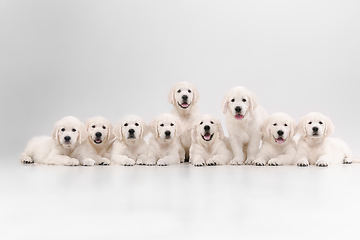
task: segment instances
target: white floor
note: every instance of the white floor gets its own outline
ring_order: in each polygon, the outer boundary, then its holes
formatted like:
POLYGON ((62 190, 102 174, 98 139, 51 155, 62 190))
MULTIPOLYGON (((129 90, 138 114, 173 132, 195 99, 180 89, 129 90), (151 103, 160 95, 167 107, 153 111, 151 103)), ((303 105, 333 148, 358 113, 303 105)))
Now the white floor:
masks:
POLYGON ((309 167, 300 168, 293 166, 279 167, 231 166, 201 167, 197 168, 187 164, 164 167, 148 167, 142 166, 128 167, 116 166, 70 167, 35 165, 21 165, 16 156, 0 159, 0 227, 0 239, 166 239, 346 239, 359 239, 360 215, 360 164, 333 166, 326 168, 309 167))

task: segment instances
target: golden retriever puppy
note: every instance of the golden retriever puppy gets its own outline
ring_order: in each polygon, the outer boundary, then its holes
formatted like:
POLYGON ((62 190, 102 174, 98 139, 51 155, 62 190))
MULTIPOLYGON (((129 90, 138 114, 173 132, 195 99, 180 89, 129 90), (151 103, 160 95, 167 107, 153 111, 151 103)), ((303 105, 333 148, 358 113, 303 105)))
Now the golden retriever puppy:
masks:
POLYGON ((172 114, 176 116, 180 119, 181 125, 184 130, 183 134, 180 137, 180 141, 183 147, 183 152, 180 157, 182 162, 189 158, 189 150, 191 143, 191 138, 189 133, 193 127, 195 119, 197 119, 200 115, 198 108, 196 105, 199 99, 199 94, 197 90, 194 85, 188 82, 179 82, 172 88, 168 95, 168 101, 173 105, 172 114))
POLYGON ((331 121, 330 118, 320 113, 314 112, 307 115, 301 119, 297 127, 297 131, 301 136, 298 142, 297 153, 295 159, 296 164, 299 166, 308 166, 309 164, 324 167, 334 164, 340 164, 344 163, 348 164, 352 163, 352 154, 346 143, 340 139, 328 137, 334 132, 334 126, 331 121))
POLYGON ((87 147, 86 144, 87 134, 85 126, 80 120, 71 116, 63 118, 57 122, 56 122, 52 133, 52 137, 44 136, 34 138, 29 141, 24 151, 21 155, 21 162, 25 164, 36 163, 59 165, 93 165, 94 163, 91 154, 86 151, 87 147))
POLYGON ((284 113, 275 113, 268 118, 264 123, 261 129, 263 134, 262 143, 260 150, 255 159, 253 163, 258 166, 263 166, 267 164, 272 166, 285 165, 289 165, 293 164, 296 152, 296 143, 293 138, 295 134, 295 121, 288 115, 284 113))
POLYGON ((234 157, 230 162, 231 165, 250 164, 254 161, 259 150, 261 137, 262 137, 261 128, 264 121, 267 117, 266 111, 258 105, 255 94, 244 87, 239 86, 231 89, 225 96, 222 102, 222 110, 226 117, 226 125, 228 130, 231 147, 234 157))
POLYGON ((153 134, 149 140, 148 155, 144 162, 138 161, 137 163, 141 165, 156 165, 163 166, 180 163, 180 151, 182 147, 178 136, 181 134, 181 127, 179 119, 173 115, 168 113, 164 113, 153 119, 149 125, 150 131, 153 134))
POLYGON ((113 133, 113 127, 111 123, 106 118, 98 116, 98 117, 89 118, 85 123, 88 135, 88 139, 89 145, 91 149, 87 150, 94 152, 95 157, 94 158, 95 164, 102 165, 110 165, 110 154, 109 150, 113 143, 115 139, 115 135, 113 133))
POLYGON ((146 124, 144 120, 137 116, 128 116, 121 121, 115 126, 114 130, 114 134, 116 139, 111 148, 110 153, 110 161, 115 164, 118 164, 128 166, 133 166, 138 161, 142 163, 146 160, 147 156, 147 144, 143 138, 148 134, 148 129, 146 124))
POLYGON ((202 115, 196 122, 193 128, 192 133, 192 144, 190 150, 190 161, 194 166, 213 165, 224 165, 228 163, 232 158, 232 154, 227 145, 221 125, 220 121, 216 119, 210 115, 202 115))

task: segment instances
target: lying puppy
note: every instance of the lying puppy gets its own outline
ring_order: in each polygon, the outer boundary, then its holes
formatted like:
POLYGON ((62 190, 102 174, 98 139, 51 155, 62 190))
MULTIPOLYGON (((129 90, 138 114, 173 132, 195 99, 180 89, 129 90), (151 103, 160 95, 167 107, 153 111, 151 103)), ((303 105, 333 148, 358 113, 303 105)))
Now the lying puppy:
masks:
POLYGON ((231 147, 234 157, 229 163, 233 165, 240 164, 251 164, 255 159, 259 149, 262 135, 261 131, 261 127, 264 121, 267 117, 267 113, 262 107, 258 106, 256 99, 255 94, 248 90, 247 88, 239 86, 231 89, 225 96, 222 102, 222 110, 226 117, 226 125, 228 130, 231 147))
POLYGON ((143 165, 155 165, 164 166, 172 164, 180 163, 180 151, 182 147, 178 137, 181 133, 181 128, 180 123, 178 118, 173 115, 168 113, 164 113, 153 119, 150 124, 150 130, 153 134, 149 140, 148 155, 147 159, 143 162, 138 160, 138 164, 143 165))
POLYGON ((57 122, 56 122, 52 133, 52 137, 44 136, 34 138, 29 141, 24 151, 21 155, 21 162, 25 164, 37 163, 59 165, 79 165, 80 163, 83 165, 93 165, 94 160, 90 158, 91 154, 87 153, 85 143, 86 145, 87 134, 85 126, 80 120, 71 116, 63 118, 57 122))
POLYGON ((256 157, 253 163, 258 166, 263 166, 266 164, 273 166, 284 165, 289 165, 293 164, 296 152, 296 143, 293 138, 295 134, 295 121, 288 115, 284 113, 275 113, 266 120, 261 129, 263 134, 262 145, 259 152, 256 157))
POLYGON ((203 115, 197 120, 196 124, 193 128, 192 133, 192 144, 190 150, 190 162, 195 166, 203 166, 204 164, 211 165, 223 165, 228 163, 232 157, 232 153, 228 148, 226 144, 222 127, 220 122, 210 115, 203 115))
POLYGON ((194 85, 190 83, 186 82, 179 82, 174 86, 169 93, 168 97, 168 101, 174 106, 171 113, 179 118, 182 127, 184 131, 180 138, 181 143, 183 147, 184 151, 181 155, 181 162, 185 162, 185 159, 189 159, 189 150, 191 143, 191 138, 189 133, 193 127, 195 119, 199 117, 200 115, 198 108, 196 105, 199 99, 199 94, 194 85))
POLYGON ((88 140, 90 149, 87 151, 92 151, 96 157, 94 157, 95 164, 102 165, 110 165, 110 154, 109 150, 113 143, 115 139, 113 132, 113 127, 111 123, 106 118, 102 117, 94 117, 89 119, 85 123, 88 135, 88 140))
POLYGON ((345 142, 339 139, 329 137, 334 131, 334 127, 330 119, 322 114, 321 113, 313 112, 302 118, 298 124, 297 131, 301 136, 298 142, 298 147, 295 159, 298 166, 308 166, 309 164, 318 166, 325 167, 331 164, 339 164, 343 163, 350 164, 352 163, 352 154, 349 148, 345 142))
POLYGON ((147 155, 147 144, 143 138, 148 134, 147 127, 144 120, 137 116, 128 116, 115 126, 114 131, 114 135, 117 137, 111 148, 110 152, 110 160, 112 163, 119 164, 127 166, 133 166, 137 161, 142 163, 146 161, 147 155))

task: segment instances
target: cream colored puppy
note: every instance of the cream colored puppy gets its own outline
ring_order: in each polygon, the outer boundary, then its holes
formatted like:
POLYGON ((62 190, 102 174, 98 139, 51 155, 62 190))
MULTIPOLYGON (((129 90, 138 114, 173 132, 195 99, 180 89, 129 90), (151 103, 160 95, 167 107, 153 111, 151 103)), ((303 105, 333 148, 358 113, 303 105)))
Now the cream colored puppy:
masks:
POLYGON ((115 126, 114 131, 114 135, 117 137, 111 148, 110 152, 110 161, 115 164, 118 164, 128 166, 133 166, 137 162, 144 162, 147 157, 147 144, 143 138, 148 134, 148 129, 144 120, 137 116, 128 116, 121 121, 115 126))
POLYGON ((89 146, 92 148, 87 151, 94 151, 94 158, 95 164, 102 165, 110 165, 110 154, 109 150, 113 143, 115 139, 113 132, 113 127, 111 123, 106 118, 98 116, 98 117, 89 118, 85 123, 86 129, 87 129, 89 146))
POLYGON ((36 137, 30 140, 20 158, 21 162, 25 164, 37 163, 59 165, 93 165, 94 161, 91 154, 86 151, 87 147, 86 144, 87 134, 85 126, 80 120, 71 116, 67 116, 56 122, 51 137, 46 136, 36 137))
POLYGON ((228 130, 231 147, 234 157, 229 163, 233 165, 240 164, 250 164, 254 161, 259 150, 261 137, 262 137, 261 128, 264 121, 267 117, 266 111, 258 105, 255 94, 248 90, 247 88, 239 86, 231 89, 225 96, 222 102, 222 110, 226 117, 226 125, 228 130))
POLYGON ((321 113, 313 112, 302 118, 298 124, 297 131, 301 136, 298 142, 297 152, 295 160, 298 166, 308 166, 309 164, 324 167, 334 164, 340 164, 344 163, 348 164, 352 163, 352 154, 346 143, 340 139, 328 137, 334 132, 334 126, 329 118, 321 113))
POLYGON ((180 141, 183 147, 184 151, 181 155, 181 162, 184 162, 184 160, 189 158, 189 150, 191 143, 191 138, 189 133, 193 127, 195 119, 197 119, 200 115, 198 108, 196 105, 199 99, 199 94, 194 85, 190 83, 186 82, 179 82, 174 86, 169 93, 168 97, 168 101, 174 106, 171 113, 176 116, 180 118, 181 125, 184 131, 180 137, 180 141))
POLYGON ((256 157, 253 163, 258 166, 263 166, 266 164, 273 166, 284 165, 289 165, 293 164, 296 152, 296 143, 293 138, 295 134, 295 121, 288 115, 284 113, 275 113, 268 118, 264 123, 262 127, 263 138, 262 145, 259 152, 256 157))
POLYGON ((148 155, 147 159, 144 159, 144 162, 138 160, 138 164, 143 165, 156 165, 163 166, 180 163, 180 151, 182 147, 180 141, 178 137, 181 133, 181 126, 178 118, 173 115, 168 113, 165 113, 160 115, 152 120, 149 126, 150 130, 153 134, 149 140, 148 155))
POLYGON ((190 161, 194 166, 213 165, 222 165, 227 164, 231 160, 232 156, 231 152, 227 146, 222 127, 220 121, 216 119, 210 115, 202 115, 197 121, 192 131, 192 144, 190 150, 190 161))

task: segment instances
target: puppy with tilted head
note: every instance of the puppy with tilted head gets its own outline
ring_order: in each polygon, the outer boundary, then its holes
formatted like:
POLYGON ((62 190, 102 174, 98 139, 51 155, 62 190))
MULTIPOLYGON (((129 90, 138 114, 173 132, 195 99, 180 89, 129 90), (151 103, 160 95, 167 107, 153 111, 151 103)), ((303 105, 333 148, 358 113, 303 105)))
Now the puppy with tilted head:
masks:
POLYGON ((110 161, 115 164, 118 164, 128 166, 132 166, 138 162, 144 162, 147 157, 147 144, 144 139, 148 133, 148 128, 144 120, 137 116, 132 115, 126 117, 115 126, 114 130, 114 134, 116 139, 111 148, 110 153, 110 161))
POLYGON ((156 165, 163 166, 180 163, 180 152, 182 148, 180 141, 178 136, 181 134, 181 125, 179 119, 173 115, 168 113, 164 113, 153 119, 149 125, 149 129, 153 135, 151 137, 149 141, 148 154, 147 158, 144 162, 138 161, 138 164, 143 165, 156 165))
POLYGON ((197 90, 194 85, 188 82, 180 82, 174 85, 168 95, 168 101, 174 106, 171 113, 179 118, 183 129, 183 134, 180 135, 180 140, 183 150, 180 157, 182 162, 189 158, 189 150, 191 143, 191 138, 189 133, 193 126, 195 119, 199 117, 200 113, 196 104, 199 99, 199 94, 197 90))
POLYGON ((315 166, 325 167, 334 164, 341 164, 343 163, 348 164, 352 163, 352 154, 346 143, 340 139, 328 137, 334 132, 334 126, 329 117, 317 112, 314 112, 307 115, 301 119, 297 127, 297 131, 301 136, 298 142, 297 153, 295 159, 296 164, 300 166, 317 165, 315 166))
POLYGON ((227 146, 227 139, 225 139, 224 134, 220 121, 216 119, 210 115, 202 115, 196 122, 191 133, 192 137, 192 144, 190 150, 190 161, 194 166, 213 165, 224 165, 228 163, 232 158, 232 154, 230 150, 229 151, 230 146, 227 146))
POLYGON ((225 96, 222 102, 222 110, 226 118, 226 125, 228 130, 231 147, 234 157, 229 163, 233 165, 250 164, 254 161, 259 150, 261 137, 262 137, 261 126, 267 117, 267 113, 262 107, 258 105, 255 94, 246 88, 241 86, 231 89, 225 96))
POLYGON ((94 163, 91 154, 86 151, 87 147, 86 145, 87 133, 85 125, 78 119, 71 116, 67 116, 55 123, 51 137, 46 136, 36 137, 30 140, 20 158, 21 162, 25 164, 39 163, 43 164, 62 165, 93 165, 94 163))
POLYGON ((110 121, 103 117, 99 116, 97 117, 93 117, 86 120, 85 125, 87 130, 88 136, 88 140, 90 148, 88 151, 92 151, 95 157, 94 158, 95 164, 100 165, 110 165, 110 154, 109 150, 113 143, 115 139, 115 135, 113 133, 113 127, 110 121))
POLYGON ((293 138, 295 134, 295 130, 296 126, 295 121, 288 114, 282 113, 275 113, 268 118, 263 124, 261 129, 263 134, 262 141, 262 145, 259 152, 254 160, 253 164, 259 166, 263 166, 267 164, 271 166, 285 165, 289 165, 293 164, 296 152, 296 143, 293 138))

